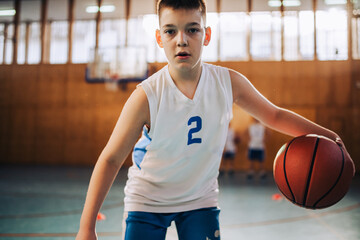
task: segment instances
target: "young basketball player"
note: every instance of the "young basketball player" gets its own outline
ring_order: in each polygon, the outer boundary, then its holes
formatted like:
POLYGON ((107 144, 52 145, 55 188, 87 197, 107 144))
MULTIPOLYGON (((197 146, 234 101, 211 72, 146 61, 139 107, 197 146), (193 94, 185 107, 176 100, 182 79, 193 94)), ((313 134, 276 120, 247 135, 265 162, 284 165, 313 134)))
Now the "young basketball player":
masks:
POLYGON ((134 155, 138 157, 129 171, 125 189, 123 237, 128 240, 164 240, 168 226, 174 220, 180 240, 209 239, 220 239, 217 176, 228 127, 232 114, 232 104, 235 103, 269 127, 292 136, 296 136, 311 133, 324 135, 343 144, 337 134, 315 124, 292 112, 273 105, 258 92, 243 75, 225 68, 203 63, 201 57, 203 47, 209 44, 211 37, 211 28, 206 26, 206 7, 203 0, 159 0, 158 11, 160 28, 156 32, 156 39, 160 47, 164 49, 169 64, 140 84, 129 98, 124 107, 108 143, 99 157, 91 178, 77 238, 87 240, 96 239, 95 223, 98 212, 123 162, 133 147, 142 131, 144 135, 136 145, 134 155), (143 149, 145 154, 136 154, 143 149))
POLYGON ((266 176, 265 168, 264 164, 265 156, 265 140, 266 130, 264 126, 256 119, 253 119, 254 122, 249 126, 248 131, 249 140, 248 147, 248 152, 247 156, 250 163, 250 167, 247 176, 248 179, 253 179, 256 168, 255 170, 255 163, 258 163, 260 178, 264 179, 266 176))
POLYGON ((222 161, 222 167, 220 167, 220 176, 223 174, 228 173, 231 177, 234 173, 234 167, 235 169, 234 163, 236 155, 237 149, 237 145, 240 141, 240 139, 237 135, 235 131, 232 127, 230 122, 228 129, 227 137, 226 137, 223 154, 222 161))

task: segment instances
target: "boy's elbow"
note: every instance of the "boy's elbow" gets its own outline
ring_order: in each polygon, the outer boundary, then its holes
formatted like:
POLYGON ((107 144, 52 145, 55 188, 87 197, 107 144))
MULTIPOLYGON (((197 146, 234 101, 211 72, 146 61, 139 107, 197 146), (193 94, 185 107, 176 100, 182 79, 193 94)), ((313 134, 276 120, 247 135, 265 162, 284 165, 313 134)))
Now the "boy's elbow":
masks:
POLYGON ((123 160, 119 157, 115 155, 110 157, 105 161, 110 165, 112 165, 117 168, 120 168, 123 162, 123 160))
POLYGON ((274 127, 279 121, 284 110, 285 109, 279 108, 281 107, 274 106, 267 114, 267 115, 264 122, 263 120, 263 124, 264 124, 269 127, 274 127))
POLYGON ((106 152, 103 152, 100 156, 98 160, 98 162, 102 162, 107 165, 110 166, 117 168, 120 168, 125 160, 125 158, 120 156, 122 154, 111 153, 113 154, 106 154, 106 152))

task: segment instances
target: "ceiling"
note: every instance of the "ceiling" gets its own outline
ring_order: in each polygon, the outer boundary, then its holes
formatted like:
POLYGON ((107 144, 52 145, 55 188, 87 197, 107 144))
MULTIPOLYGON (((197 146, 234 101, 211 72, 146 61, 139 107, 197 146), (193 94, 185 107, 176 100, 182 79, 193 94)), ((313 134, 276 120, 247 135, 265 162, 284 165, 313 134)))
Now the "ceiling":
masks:
MULTIPOLYGON (((20 21, 40 21, 41 0, 21 0, 20 13, 20 21)), ((48 0, 48 20, 66 20, 68 17, 68 0, 48 0)), ((131 0, 131 17, 147 14, 155 14, 156 0, 131 0)), ((95 13, 87 13, 85 10, 87 6, 96 5, 97 0, 75 0, 74 18, 78 20, 91 19, 95 19, 95 13)), ((103 13, 102 16, 105 19, 120 18, 125 18, 125 0, 103 0, 103 5, 115 5, 115 11, 111 13, 103 13)), ((247 0, 221 0, 221 12, 232 12, 247 11, 247 0)), ((268 7, 268 0, 253 0, 252 5, 252 11, 273 11, 278 8, 268 7)), ((312 10, 312 4, 313 0, 287 0, 290 1, 301 1, 301 6, 297 7, 288 7, 287 10, 312 10)), ((4 0, 0 0, 0 9, 14 9, 14 1, 4 0)), ((208 12, 216 12, 216 0, 207 0, 207 4, 208 12)), ((330 8, 323 2, 326 0, 318 0, 318 9, 323 9, 330 8)), ((8 17, 0 16, 0 22, 4 22, 6 21, 10 22, 14 19, 12 16, 8 17)), ((341 5, 340 8, 346 8, 346 5, 341 5)), ((359 4, 360 0, 355 0, 359 4)))

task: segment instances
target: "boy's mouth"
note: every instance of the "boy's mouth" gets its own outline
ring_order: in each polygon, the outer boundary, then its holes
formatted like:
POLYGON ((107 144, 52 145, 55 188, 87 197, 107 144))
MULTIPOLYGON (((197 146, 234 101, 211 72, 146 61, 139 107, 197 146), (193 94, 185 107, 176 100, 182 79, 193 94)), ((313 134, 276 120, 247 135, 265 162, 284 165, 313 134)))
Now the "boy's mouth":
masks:
POLYGON ((186 52, 178 52, 176 55, 176 57, 182 58, 186 58, 190 56, 190 54, 186 52))

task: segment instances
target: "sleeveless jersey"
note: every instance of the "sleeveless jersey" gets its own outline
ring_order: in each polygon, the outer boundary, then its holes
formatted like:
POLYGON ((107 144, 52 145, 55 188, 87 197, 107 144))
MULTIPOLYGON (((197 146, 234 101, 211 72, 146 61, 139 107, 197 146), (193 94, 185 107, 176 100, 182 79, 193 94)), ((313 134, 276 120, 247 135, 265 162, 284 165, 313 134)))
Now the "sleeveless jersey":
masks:
POLYGON ((265 128, 262 124, 258 123, 254 123, 256 124, 252 124, 249 128, 250 141, 249 142, 249 148, 254 149, 263 150, 265 147, 264 142, 265 132, 265 128))
POLYGON ((230 75, 228 69, 218 66, 202 63, 202 70, 199 82, 193 99, 187 98, 176 86, 171 77, 167 65, 162 69, 141 83, 141 85, 147 96, 150 112, 150 132, 144 127, 143 135, 134 147, 133 156, 133 165, 129 168, 128 179, 125 188, 125 211, 164 212, 179 212, 208 207, 216 207, 218 203, 218 184, 217 179, 218 171, 225 142, 229 123, 232 117, 232 106, 233 102, 230 75))
POLYGON ((226 140, 225 145, 224 151, 227 152, 236 153, 235 135, 234 129, 230 128, 229 127, 226 140))

